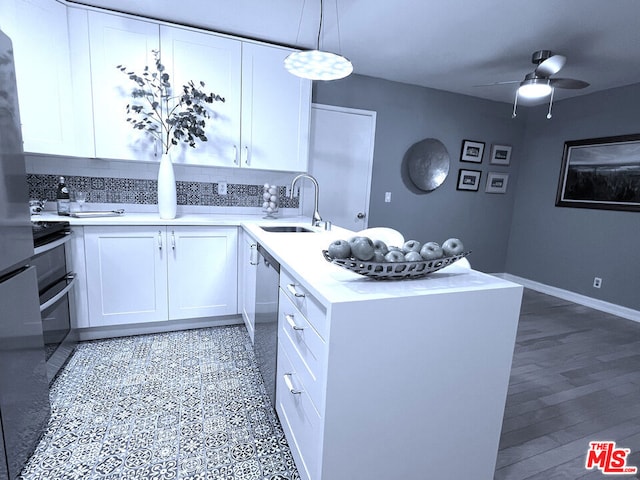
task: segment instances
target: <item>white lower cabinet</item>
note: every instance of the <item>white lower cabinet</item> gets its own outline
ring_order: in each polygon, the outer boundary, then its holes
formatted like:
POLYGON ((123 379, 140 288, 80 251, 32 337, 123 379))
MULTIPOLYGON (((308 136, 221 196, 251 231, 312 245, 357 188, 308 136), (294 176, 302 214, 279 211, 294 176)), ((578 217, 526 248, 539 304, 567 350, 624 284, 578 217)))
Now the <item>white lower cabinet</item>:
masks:
POLYGON ((301 478, 306 479, 320 479, 320 470, 322 423, 322 418, 316 409, 301 377, 291 358, 296 356, 295 351, 291 351, 280 342, 278 349, 276 394, 276 409, 285 432, 301 478))
POLYGON ((237 314, 237 231, 235 227, 95 226, 86 226, 84 230, 87 279, 87 295, 90 327, 128 324, 237 314))
POLYGON ((167 233, 170 249, 168 256, 168 268, 169 320, 237 314, 237 227, 217 227, 213 228, 203 227, 167 227, 167 233))
POLYGON ((300 285, 285 270, 281 270, 279 300, 277 377, 276 386, 276 409, 284 429, 300 474, 302 479, 319 479, 321 475, 322 441, 325 405, 327 344, 324 337, 328 332, 328 327, 326 310, 305 288, 300 285))
POLYGON ((254 341, 255 321, 256 285, 257 263, 257 244, 255 240, 243 231, 240 235, 239 248, 239 265, 238 272, 240 277, 239 282, 240 288, 239 295, 240 310, 246 327, 252 342, 254 341))

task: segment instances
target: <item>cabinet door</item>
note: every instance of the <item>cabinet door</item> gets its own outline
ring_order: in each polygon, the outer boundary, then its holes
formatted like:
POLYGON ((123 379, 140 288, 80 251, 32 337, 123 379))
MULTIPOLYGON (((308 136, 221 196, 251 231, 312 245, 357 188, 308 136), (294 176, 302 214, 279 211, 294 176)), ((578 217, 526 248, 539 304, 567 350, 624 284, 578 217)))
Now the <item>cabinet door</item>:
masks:
POLYGON ((183 143, 175 147, 173 157, 174 163, 223 166, 231 167, 237 165, 240 143, 241 45, 240 41, 200 32, 161 25, 161 49, 162 61, 169 73, 174 95, 179 95, 183 86, 192 80, 197 87, 224 97, 224 102, 219 101, 208 105, 211 117, 206 120, 206 134, 208 141, 198 143, 195 149, 183 143), (200 87, 199 81, 205 82, 205 87, 200 87))
POLYGON ((240 275, 239 284, 240 288, 239 295, 239 299, 241 307, 241 313, 252 342, 254 341, 255 319, 256 281, 257 255, 257 244, 250 236, 243 232, 239 243, 240 251, 239 266, 238 270, 240 275))
POLYGON ((95 147, 94 128, 90 50, 89 39, 88 10, 81 8, 67 7, 67 19, 69 30, 69 44, 71 63, 71 80, 73 91, 73 116, 66 121, 73 123, 73 127, 76 134, 76 156, 92 158, 96 156, 95 147))
POLYGON ((91 327, 167 320, 167 268, 166 264, 167 244, 164 228, 124 226, 126 227, 85 227, 86 278, 88 295, 89 323, 91 327))
POLYGON ((283 61, 292 52, 287 49, 245 42, 242 47, 242 122, 241 131, 242 137, 241 162, 243 167, 287 171, 307 171, 308 156, 311 92, 311 81, 299 78, 284 70, 283 61))
POLYGON ((155 152, 160 155, 152 138, 144 132, 135 129, 127 121, 126 105, 132 102, 131 91, 136 85, 116 67, 122 65, 141 76, 146 65, 155 70, 153 51, 159 49, 159 26, 153 23, 90 11, 88 14, 95 138, 96 157, 101 158, 144 160, 153 160, 155 152))
POLYGON ((68 120, 73 117, 72 89, 66 11, 66 7, 58 2, 49 0, 1 0, 0 5, 1 28, 12 40, 13 45, 24 148, 28 152, 64 155, 76 155, 73 123, 68 120))
POLYGON ((168 267, 169 283, 169 316, 171 320, 222 315, 234 315, 238 313, 237 304, 237 227, 166 227, 170 250, 168 267))

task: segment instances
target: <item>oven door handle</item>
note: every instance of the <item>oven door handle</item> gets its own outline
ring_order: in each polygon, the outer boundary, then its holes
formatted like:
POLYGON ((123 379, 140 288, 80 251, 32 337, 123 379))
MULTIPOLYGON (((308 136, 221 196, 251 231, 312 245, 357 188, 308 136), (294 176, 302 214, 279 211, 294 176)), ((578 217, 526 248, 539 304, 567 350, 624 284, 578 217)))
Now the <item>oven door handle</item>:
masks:
POLYGON ((54 241, 34 248, 34 255, 38 255, 47 252, 60 246, 68 242, 71 238, 71 232, 65 232, 63 237, 59 238, 54 241))
POLYGON ((53 297, 40 306, 40 312, 42 312, 48 308, 56 303, 68 293, 74 285, 77 279, 76 274, 74 273, 70 273, 63 277, 67 280, 70 280, 66 287, 53 297))

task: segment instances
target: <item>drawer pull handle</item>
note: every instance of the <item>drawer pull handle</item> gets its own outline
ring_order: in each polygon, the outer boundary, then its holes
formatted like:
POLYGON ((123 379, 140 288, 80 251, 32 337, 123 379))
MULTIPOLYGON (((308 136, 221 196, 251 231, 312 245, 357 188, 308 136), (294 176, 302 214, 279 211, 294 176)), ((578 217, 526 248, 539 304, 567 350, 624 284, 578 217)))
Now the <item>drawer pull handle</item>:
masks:
POLYGON ((292 283, 291 283, 287 285, 287 288, 291 294, 298 298, 305 297, 305 294, 303 293, 298 292, 296 289, 296 285, 292 283))
POLYGON ((291 375, 292 377, 293 373, 287 373, 283 375, 283 376, 286 386, 289 390, 291 394, 298 395, 304 392, 302 391, 304 390, 299 390, 295 389, 291 380, 291 375))
POLYGON ((294 315, 290 314, 285 314, 285 318, 287 322, 293 330, 298 331, 303 331, 305 327, 301 327, 295 324, 294 315))

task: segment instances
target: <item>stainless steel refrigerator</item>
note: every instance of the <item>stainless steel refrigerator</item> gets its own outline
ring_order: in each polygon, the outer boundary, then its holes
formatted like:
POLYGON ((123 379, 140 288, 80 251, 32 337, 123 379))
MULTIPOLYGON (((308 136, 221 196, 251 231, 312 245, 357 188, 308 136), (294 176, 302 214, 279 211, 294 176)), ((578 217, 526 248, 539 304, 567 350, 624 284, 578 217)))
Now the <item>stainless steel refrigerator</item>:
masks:
POLYGON ((35 267, 29 265, 29 259, 34 254, 32 228, 29 215, 28 194, 19 114, 12 45, 10 40, 0 29, 0 427, 0 479, 15 479, 35 447, 47 423, 50 413, 48 384, 36 272, 35 267))

